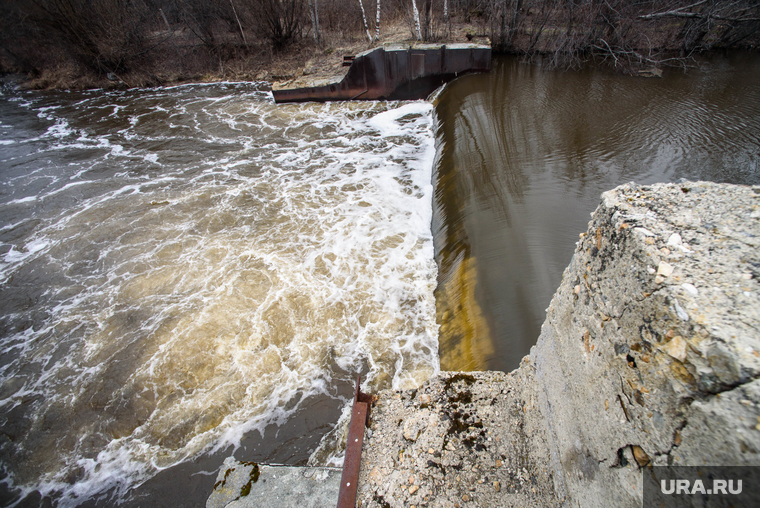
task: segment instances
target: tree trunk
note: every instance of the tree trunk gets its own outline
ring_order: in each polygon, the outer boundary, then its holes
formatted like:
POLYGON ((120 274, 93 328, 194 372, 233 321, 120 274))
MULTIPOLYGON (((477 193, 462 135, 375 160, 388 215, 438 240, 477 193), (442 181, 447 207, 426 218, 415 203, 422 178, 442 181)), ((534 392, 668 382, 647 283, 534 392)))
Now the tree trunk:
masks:
POLYGON ((308 7, 313 29, 313 36, 316 44, 319 44, 320 40, 319 21, 318 17, 317 4, 317 0, 308 0, 308 7))
POLYGON ((162 9, 160 8, 159 7, 159 12, 166 26, 168 32, 170 32, 172 31, 169 23, 162 9))
POLYGON ((433 35, 432 24, 432 0, 424 0, 424 18, 423 39, 427 41, 432 39, 433 35))
POLYGON ((447 35, 447 36, 450 35, 449 24, 449 23, 448 0, 444 0, 444 24, 446 29, 447 35))
POLYGON ((243 28, 234 5, 233 0, 229 0, 236 20, 240 31, 241 37, 245 46, 247 47, 248 46, 243 29, 243 28))
POLYGON ((421 40, 422 38, 420 22, 420 17, 415 0, 412 0, 413 13, 415 25, 415 29, 416 35, 417 40, 421 40))
POLYGON ((320 0, 314 0, 314 8, 315 30, 315 36, 318 44, 321 40, 320 22, 319 19, 318 5, 318 1, 320 0))
POLYGON ((518 27, 520 23, 521 12, 523 4, 523 0, 517 0, 517 1, 510 24, 509 45, 512 46, 518 31, 518 27))
POLYGON ((358 0, 360 5, 363 18, 363 21, 366 33, 368 37, 369 42, 372 43, 373 41, 372 37, 369 30, 367 19, 364 7, 363 6, 362 0, 358 0))

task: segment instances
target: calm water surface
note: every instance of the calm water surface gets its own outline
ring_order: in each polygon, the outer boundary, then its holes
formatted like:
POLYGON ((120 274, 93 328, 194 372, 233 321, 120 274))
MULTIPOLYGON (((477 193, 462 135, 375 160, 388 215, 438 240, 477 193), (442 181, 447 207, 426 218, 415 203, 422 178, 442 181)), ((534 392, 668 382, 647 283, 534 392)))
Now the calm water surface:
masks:
POLYGON ((760 185, 760 57, 737 55, 703 62, 687 74, 677 71, 666 72, 664 79, 628 77, 597 70, 572 72, 550 71, 509 58, 494 58, 491 74, 461 77, 444 90, 437 104, 437 148, 434 229, 439 275, 437 292, 441 369, 482 369, 513 370, 536 341, 550 300, 572 255, 579 233, 585 232, 590 213, 597 207, 602 192, 629 181, 644 184, 684 179, 760 185))

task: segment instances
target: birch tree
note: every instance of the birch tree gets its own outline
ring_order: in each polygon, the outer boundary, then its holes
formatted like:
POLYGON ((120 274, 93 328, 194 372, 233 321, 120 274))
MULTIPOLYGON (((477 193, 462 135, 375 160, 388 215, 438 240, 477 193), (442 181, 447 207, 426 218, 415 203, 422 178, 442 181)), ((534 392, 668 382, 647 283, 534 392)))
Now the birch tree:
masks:
MULTIPOLYGON (((232 8, 233 13, 238 25, 240 31, 241 37, 245 46, 247 47, 248 45, 243 28, 232 0, 230 0, 230 4, 232 8)), ((164 15, 164 19, 166 22, 166 19, 164 15)), ((163 10, 162 12, 161 10, 162 14, 163 16, 163 10)), ((168 23, 167 21, 167 25, 168 27, 168 23)))
POLYGON ((321 37, 319 23, 318 4, 318 0, 308 0, 308 6, 312 23, 312 26, 314 31, 313 35, 315 43, 319 44, 321 37))
POLYGON ((448 23, 449 18, 448 7, 448 0, 444 0, 444 21, 447 25, 448 23))
POLYGON ((376 13, 375 39, 377 41, 379 40, 380 36, 380 18, 381 4, 381 0, 376 0, 376 4, 377 8, 376 13))
POLYGON ((366 14, 364 9, 362 0, 358 0, 360 5, 365 29, 369 42, 372 43, 373 41, 368 25, 366 14))
POLYGON ((416 0, 411 0, 412 4, 413 11, 413 15, 415 26, 415 32, 417 40, 422 40, 419 11, 416 4, 416 0))
POLYGON ((316 25, 315 30, 317 42, 319 43, 321 39, 320 23, 319 18, 318 4, 318 0, 314 0, 314 17, 316 25))

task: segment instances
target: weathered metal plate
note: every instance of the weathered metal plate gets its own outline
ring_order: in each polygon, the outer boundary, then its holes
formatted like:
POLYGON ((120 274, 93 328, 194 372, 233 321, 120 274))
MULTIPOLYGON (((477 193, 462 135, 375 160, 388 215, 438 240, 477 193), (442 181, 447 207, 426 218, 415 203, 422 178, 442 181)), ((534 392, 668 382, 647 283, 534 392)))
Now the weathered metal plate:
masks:
POLYGON ((425 76, 426 71, 425 58, 425 52, 413 52, 411 55, 411 79, 417 79, 421 77, 425 76))
POLYGON ((349 429, 347 446, 340 486, 338 502, 338 508, 354 508, 356 503, 357 487, 361 463, 361 448, 363 443, 364 431, 367 415, 368 404, 356 401, 354 405, 349 429))
POLYGON ((322 86, 274 90, 272 91, 276 103, 295 102, 349 100, 408 100, 423 99, 444 83, 464 74, 475 72, 490 72, 491 50, 489 46, 457 44, 459 45, 433 45, 389 46, 362 53, 356 56, 342 81, 322 86))

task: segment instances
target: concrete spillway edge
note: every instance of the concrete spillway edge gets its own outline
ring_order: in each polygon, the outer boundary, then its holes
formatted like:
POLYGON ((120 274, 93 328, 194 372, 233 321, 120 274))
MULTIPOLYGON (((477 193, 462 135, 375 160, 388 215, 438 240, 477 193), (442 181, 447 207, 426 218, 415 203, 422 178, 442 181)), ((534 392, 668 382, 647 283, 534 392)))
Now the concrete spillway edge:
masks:
POLYGON ((412 392, 381 391, 366 442, 359 489, 359 506, 575 506, 642 506, 642 469, 651 465, 760 465, 760 188, 699 182, 645 186, 627 184, 604 194, 551 302, 540 337, 519 368, 510 373, 443 373, 412 392))
MULTIPOLYGON (((604 194, 552 300, 537 344, 514 372, 441 373, 416 390, 380 392, 365 435, 357 507, 428 506, 446 508, 477 506, 538 506, 641 507, 643 469, 652 465, 760 465, 760 188, 699 182, 644 186, 627 184, 604 194)), ((253 465, 228 458, 207 504, 208 508, 274 505, 286 507, 333 506, 337 498, 340 470, 292 467, 290 472, 260 469, 257 482, 252 482, 253 465), (239 482, 224 496, 225 480, 237 475, 239 482), (267 474, 279 476, 286 486, 260 480, 267 474), (286 490, 296 497, 281 497, 286 490)))

